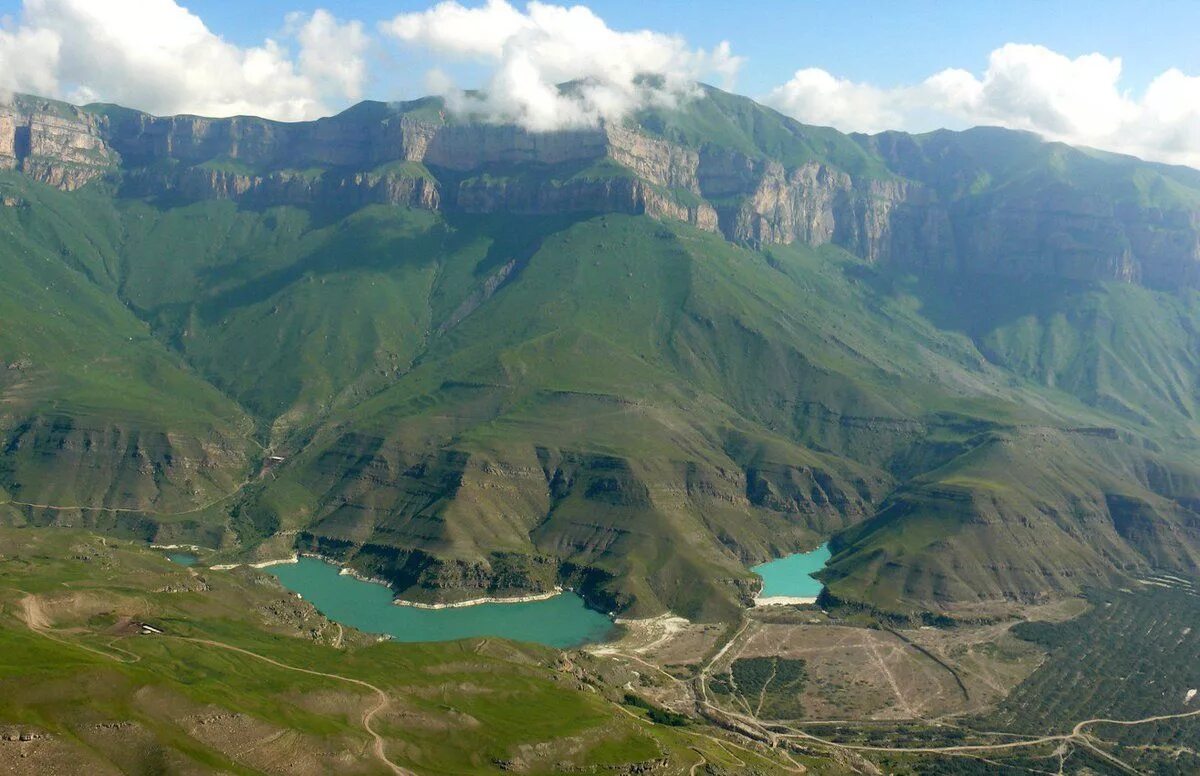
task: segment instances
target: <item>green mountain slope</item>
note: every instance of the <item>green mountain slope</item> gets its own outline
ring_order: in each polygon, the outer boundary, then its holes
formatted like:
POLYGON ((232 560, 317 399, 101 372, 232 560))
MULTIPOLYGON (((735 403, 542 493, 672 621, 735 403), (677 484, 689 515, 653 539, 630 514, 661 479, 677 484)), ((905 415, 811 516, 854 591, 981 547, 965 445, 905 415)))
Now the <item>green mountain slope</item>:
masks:
POLYGON ((1196 456, 1198 175, 995 130, 863 138, 800 125, 745 99, 709 90, 678 111, 645 113, 626 126, 539 135, 444 117, 435 101, 365 105, 315 124, 149 117, 109 106, 79 109, 27 99, 14 110, 45 154, 12 153, 0 223, 12 237, 0 251, 0 265, 13 279, 2 320, 35 322, 0 329, 6 447, 0 466, 13 520, 51 522, 80 519, 147 537, 193 536, 245 554, 314 549, 393 582, 406 598, 440 600, 578 586, 595 604, 623 612, 729 618, 757 585, 746 565, 835 536, 830 598, 890 611, 958 613, 1051 596, 1154 567, 1194 574, 1200 561, 1200 457, 1196 456))
MULTIPOLYGON (((0 438, 5 449, 0 461, 0 482, 11 500, 68 507, 85 506, 167 514, 187 511, 235 490, 247 473, 253 450, 248 438, 252 423, 239 407, 202 379, 182 359, 153 337, 149 329, 118 300, 109 271, 115 225, 106 199, 90 196, 70 198, 6 174, 0 184, 13 206, 0 208, 0 262, 4 266, 5 292, 0 302, 0 392, 0 438)), ((62 519, 111 519, 111 514, 65 509, 62 519)))

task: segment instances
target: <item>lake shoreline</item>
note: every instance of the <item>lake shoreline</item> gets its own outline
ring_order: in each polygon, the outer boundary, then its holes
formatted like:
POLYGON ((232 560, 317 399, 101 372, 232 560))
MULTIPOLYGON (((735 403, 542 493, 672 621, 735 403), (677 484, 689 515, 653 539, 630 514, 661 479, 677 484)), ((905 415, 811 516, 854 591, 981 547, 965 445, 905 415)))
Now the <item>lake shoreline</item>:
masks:
POLYGON ((785 596, 781 595, 765 596, 755 596, 753 600, 754 607, 760 607, 790 605, 809 605, 817 603, 817 596, 785 596))
MULTIPOLYGON (((513 596, 488 596, 460 601, 430 603, 393 598, 392 605, 428 610, 454 609, 487 604, 511 604, 537 602, 551 599, 565 592, 564 588, 556 585, 552 591, 513 596)), ((350 576, 361 581, 385 586, 394 591, 392 584, 384 579, 368 576, 348 566, 333 558, 315 553, 296 553, 288 557, 250 563, 221 564, 210 566, 210 570, 223 571, 244 567, 263 569, 275 566, 298 563, 301 558, 313 558, 337 567, 339 575, 350 576)))
POLYGON ((750 570, 762 577, 763 583, 753 597, 751 608, 775 606, 812 605, 816 603, 825 586, 812 575, 823 569, 832 556, 826 542, 812 550, 794 553, 753 566, 750 570))
POLYGON ((610 617, 589 607, 582 597, 562 589, 517 597, 490 597, 440 604, 398 601, 390 586, 373 584, 361 574, 326 558, 308 554, 272 564, 265 572, 276 577, 287 591, 309 602, 332 621, 403 642, 443 641, 491 636, 540 643, 564 650, 612 640, 616 627, 610 617))
POLYGON ((563 588, 556 586, 554 590, 542 593, 505 597, 494 597, 490 596, 456 602, 436 603, 427 603, 403 600, 398 598, 393 600, 393 605, 430 610, 461 608, 485 604, 505 604, 524 603, 549 600, 565 592, 563 588))

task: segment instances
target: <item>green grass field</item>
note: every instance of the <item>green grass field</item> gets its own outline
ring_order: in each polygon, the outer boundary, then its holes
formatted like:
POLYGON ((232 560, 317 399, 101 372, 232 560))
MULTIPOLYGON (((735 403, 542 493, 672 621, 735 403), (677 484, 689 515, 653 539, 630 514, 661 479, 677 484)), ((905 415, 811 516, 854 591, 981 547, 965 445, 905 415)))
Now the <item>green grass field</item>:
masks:
POLYGON ((422 645, 391 645, 333 625, 257 571, 214 572, 170 564, 159 552, 77 531, 6 529, 0 531, 0 729, 50 734, 51 739, 26 745, 0 740, 1 753, 27 752, 34 768, 88 761, 97 772, 220 772, 239 773, 327 771, 374 773, 388 769, 373 753, 361 716, 377 702, 370 689, 345 680, 368 682, 385 692, 389 705, 373 718, 390 761, 420 773, 559 773, 569 767, 619 768, 659 761, 665 773, 685 773, 701 752, 709 762, 730 764, 742 757, 766 774, 778 766, 732 741, 724 751, 713 730, 684 731, 651 722, 642 709, 622 709, 617 688, 608 688, 586 669, 587 656, 564 657, 548 649, 491 640, 422 645), (142 635, 135 623, 150 623, 164 634, 142 635), (266 662, 229 647, 247 651, 292 668, 266 662), (336 674, 340 679, 304 673, 296 669, 336 674))

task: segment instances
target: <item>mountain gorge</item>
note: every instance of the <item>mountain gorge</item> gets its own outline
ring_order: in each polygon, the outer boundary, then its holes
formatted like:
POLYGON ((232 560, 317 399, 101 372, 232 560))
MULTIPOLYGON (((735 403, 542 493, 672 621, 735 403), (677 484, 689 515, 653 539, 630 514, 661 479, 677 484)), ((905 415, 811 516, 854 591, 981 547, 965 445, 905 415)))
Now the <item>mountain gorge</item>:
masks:
POLYGON ((646 111, 619 125, 542 134, 448 114, 439 100, 362 104, 329 119, 288 125, 255 118, 154 117, 110 105, 77 107, 26 96, 0 109, 0 262, 6 279, 0 345, 0 484, 5 522, 91 526, 157 541, 191 541, 250 552, 317 551, 392 582, 407 599, 441 600, 576 586, 596 605, 638 615, 670 610, 703 620, 728 617, 755 589, 746 565, 833 537, 827 599, 895 613, 967 616, 1158 568, 1194 574, 1200 563, 1200 463, 1196 442, 1200 340, 1200 172, 1051 143, 1001 129, 861 136, 801 125, 745 99, 707 88, 676 110, 646 111))

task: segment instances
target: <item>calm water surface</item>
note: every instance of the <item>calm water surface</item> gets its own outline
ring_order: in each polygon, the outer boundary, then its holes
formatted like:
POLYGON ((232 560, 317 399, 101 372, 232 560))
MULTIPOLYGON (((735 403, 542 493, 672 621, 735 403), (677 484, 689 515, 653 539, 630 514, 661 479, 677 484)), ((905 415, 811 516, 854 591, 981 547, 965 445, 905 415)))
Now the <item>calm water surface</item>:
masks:
POLYGON ((608 617, 585 606, 582 598, 572 593, 566 593, 541 601, 499 604, 483 604, 467 607, 433 610, 394 605, 392 591, 387 586, 340 574, 339 566, 314 558, 300 558, 297 563, 272 566, 263 569, 277 577, 286 588, 301 595, 331 620, 371 633, 385 634, 404 642, 441 641, 472 637, 489 636, 539 643, 561 648, 602 641, 611 635, 615 625, 608 617))
POLYGON ((177 552, 167 553, 167 559, 175 563, 186 566, 190 566, 194 565, 199 561, 196 555, 188 553, 177 552))
POLYGON ((806 553, 797 553, 756 566, 750 569, 764 578, 764 586, 760 595, 764 597, 777 596, 816 597, 821 592, 823 584, 810 575, 823 568, 832 555, 827 546, 824 544, 814 550, 806 553))

